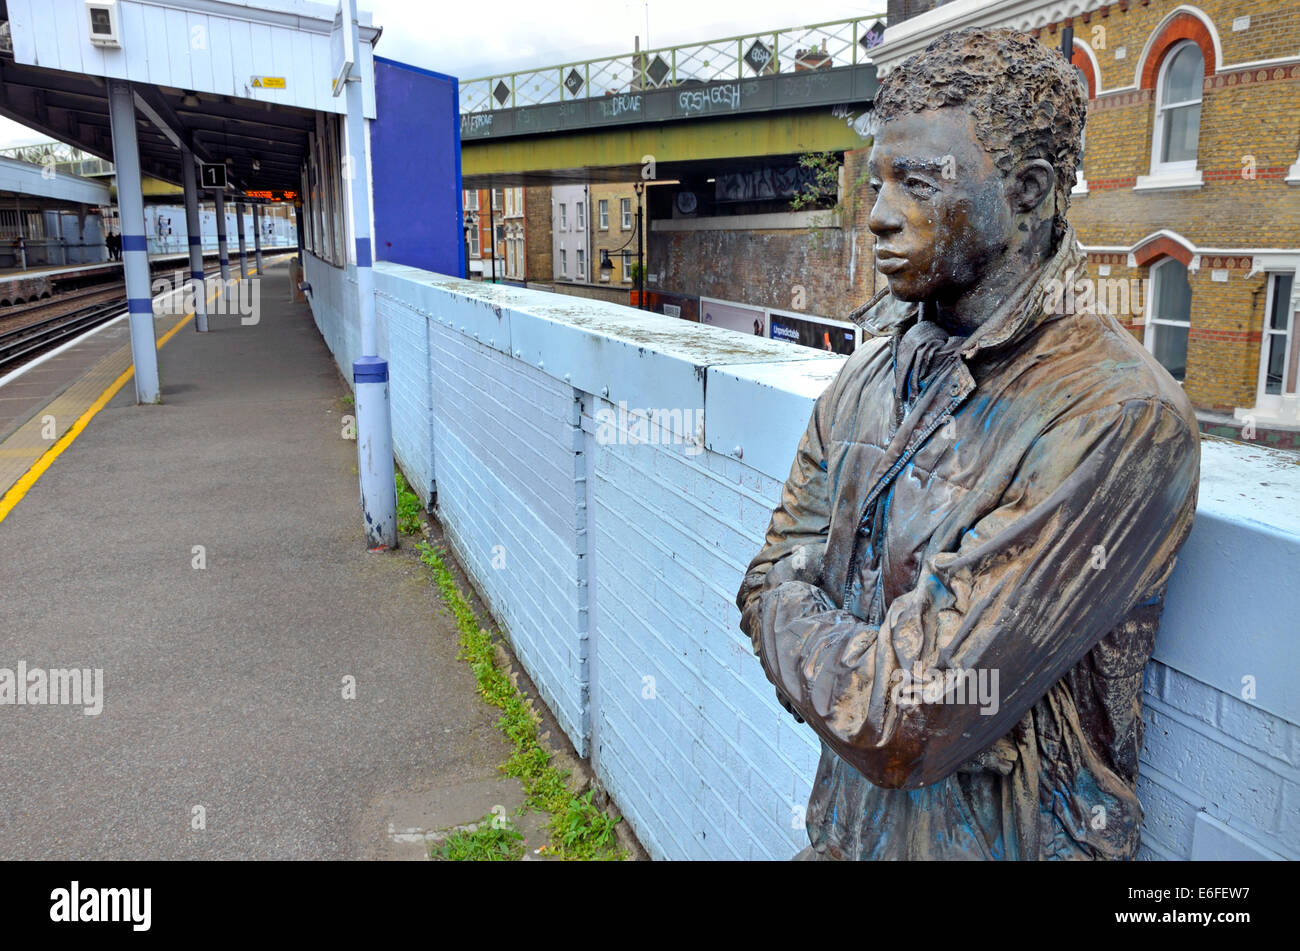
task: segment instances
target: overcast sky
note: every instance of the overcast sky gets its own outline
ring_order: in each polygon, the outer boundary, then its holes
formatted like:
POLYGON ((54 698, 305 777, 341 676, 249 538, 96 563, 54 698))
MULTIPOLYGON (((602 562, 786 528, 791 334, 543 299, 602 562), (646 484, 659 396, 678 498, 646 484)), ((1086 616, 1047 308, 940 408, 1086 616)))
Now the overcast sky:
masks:
POLYGON ((464 78, 629 52, 639 36, 643 47, 670 46, 759 31, 793 27, 885 12, 886 1, 860 2, 841 0, 653 0, 647 3, 628 0, 508 0, 449 4, 444 0, 360 0, 385 31, 376 49, 377 54, 464 78))
MULTIPOLYGON (((375 50, 379 55, 467 79, 492 74, 628 52, 640 36, 643 48, 677 45, 739 34, 792 27, 873 14, 884 14, 885 0, 852 3, 847 0, 716 0, 652 0, 648 3, 625 0, 456 0, 360 0, 361 7, 369 10, 384 32, 375 50)), ((0 117, 0 147, 46 141, 47 137, 0 117)))

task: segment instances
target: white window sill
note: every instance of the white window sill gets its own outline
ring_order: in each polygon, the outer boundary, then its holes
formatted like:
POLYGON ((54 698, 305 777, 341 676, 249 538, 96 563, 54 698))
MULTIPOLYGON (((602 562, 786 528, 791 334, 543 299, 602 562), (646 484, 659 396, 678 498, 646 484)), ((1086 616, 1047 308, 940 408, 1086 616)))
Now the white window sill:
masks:
POLYGON ((1300 424, 1300 398, 1292 395, 1282 397, 1279 405, 1263 409, 1257 407, 1247 408, 1237 407, 1234 412, 1234 418, 1240 422, 1244 422, 1247 417, 1252 417, 1256 424, 1275 425, 1294 427, 1300 424))
POLYGON ((1088 182, 1084 179, 1080 178, 1072 189, 1071 192, 1072 195, 1085 195, 1089 193, 1088 182))
POLYGON ((1203 177, 1200 168, 1192 172, 1174 173, 1160 173, 1144 176, 1138 176, 1133 191, 1163 191, 1192 190, 1201 188, 1203 184, 1203 177))

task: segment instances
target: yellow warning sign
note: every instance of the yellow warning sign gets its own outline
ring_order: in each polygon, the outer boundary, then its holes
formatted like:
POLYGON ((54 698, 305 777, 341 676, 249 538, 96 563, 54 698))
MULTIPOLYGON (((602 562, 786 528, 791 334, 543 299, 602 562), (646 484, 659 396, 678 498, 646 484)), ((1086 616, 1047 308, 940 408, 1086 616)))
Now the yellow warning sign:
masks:
POLYGON ((284 77, 262 76, 253 76, 251 82, 252 88, 286 89, 286 81, 284 77))

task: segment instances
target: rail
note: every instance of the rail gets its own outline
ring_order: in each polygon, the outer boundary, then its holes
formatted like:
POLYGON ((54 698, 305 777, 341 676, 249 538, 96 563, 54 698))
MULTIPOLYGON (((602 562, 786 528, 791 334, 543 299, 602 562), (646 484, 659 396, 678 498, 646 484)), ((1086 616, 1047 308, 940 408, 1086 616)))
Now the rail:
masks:
POLYGON ((462 115, 540 104, 594 98, 623 93, 790 72, 851 66, 870 62, 869 52, 883 39, 884 13, 857 18, 721 38, 699 43, 660 48, 466 80, 460 83, 460 111, 462 115))

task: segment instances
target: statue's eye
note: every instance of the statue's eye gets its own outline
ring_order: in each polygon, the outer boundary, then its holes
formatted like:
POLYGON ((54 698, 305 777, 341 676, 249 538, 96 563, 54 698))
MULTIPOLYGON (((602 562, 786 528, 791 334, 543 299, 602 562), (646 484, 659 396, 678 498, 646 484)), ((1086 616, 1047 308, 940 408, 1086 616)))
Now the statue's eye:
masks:
POLYGON ((874 195, 878 195, 883 184, 877 179, 873 179, 868 180, 867 186, 874 195))
POLYGON ((937 187, 930 182, 914 176, 909 176, 905 182, 905 186, 914 194, 921 198, 927 198, 932 196, 938 191, 937 187))

